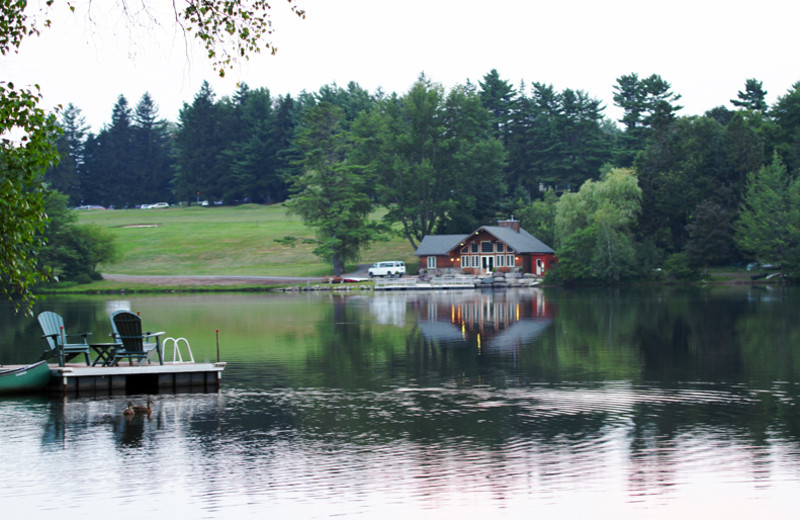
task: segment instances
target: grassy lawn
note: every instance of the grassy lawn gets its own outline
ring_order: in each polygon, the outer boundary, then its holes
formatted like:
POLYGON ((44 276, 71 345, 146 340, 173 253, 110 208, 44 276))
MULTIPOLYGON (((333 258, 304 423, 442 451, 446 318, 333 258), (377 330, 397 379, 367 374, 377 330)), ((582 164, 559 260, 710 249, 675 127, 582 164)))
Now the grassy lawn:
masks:
MULTIPOLYGON (((304 225, 299 217, 287 215, 283 206, 244 205, 233 207, 200 207, 157 209, 105 210, 79 210, 78 224, 94 223, 110 230, 116 236, 122 259, 113 265, 100 265, 99 270, 103 272, 138 275, 249 275, 272 276, 320 276, 332 274, 331 266, 323 263, 312 253, 313 245, 299 243, 294 247, 279 244, 274 240, 289 235, 301 238, 314 238, 314 231, 304 225)), ((362 263, 394 259, 403 260, 411 264, 409 271, 416 265, 416 258, 408 240, 396 236, 385 242, 378 242, 362 253, 362 263)))

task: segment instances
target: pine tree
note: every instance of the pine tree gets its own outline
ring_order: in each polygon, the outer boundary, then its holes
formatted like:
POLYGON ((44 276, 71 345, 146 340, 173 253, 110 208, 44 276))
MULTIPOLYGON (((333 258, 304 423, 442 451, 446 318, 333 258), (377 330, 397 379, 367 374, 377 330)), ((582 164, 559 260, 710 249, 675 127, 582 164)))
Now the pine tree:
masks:
POLYGON ((88 127, 80 109, 71 103, 59 115, 59 125, 62 129, 62 133, 57 140, 56 144, 60 157, 59 164, 47 170, 45 177, 51 188, 55 189, 68 196, 69 205, 80 205, 82 200, 81 171, 84 166, 84 148, 88 127))

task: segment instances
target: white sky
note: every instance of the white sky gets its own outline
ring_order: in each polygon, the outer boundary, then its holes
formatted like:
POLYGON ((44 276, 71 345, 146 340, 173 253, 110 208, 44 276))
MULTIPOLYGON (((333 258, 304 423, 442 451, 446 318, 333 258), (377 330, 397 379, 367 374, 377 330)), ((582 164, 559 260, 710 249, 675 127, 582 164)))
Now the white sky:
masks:
MULTIPOLYGON (((277 56, 262 53, 218 78, 207 62, 201 46, 169 26, 131 29, 120 12, 95 1, 87 17, 85 6, 88 0, 76 0, 77 12, 53 15, 55 26, 24 42, 19 55, 0 57, 0 80, 12 80, 18 84, 40 83, 47 105, 72 103, 79 107, 95 132, 110 121, 112 108, 119 94, 124 94, 132 108, 147 90, 159 106, 159 116, 175 122, 184 102, 190 103, 205 78, 219 96, 232 94, 241 80, 253 88, 268 87, 273 95, 318 90, 321 86, 335 82, 342 86, 353 80, 372 93, 380 86, 387 92, 405 93, 421 72, 448 88, 469 80, 476 83, 493 68, 515 87, 537 81, 554 85, 556 89, 580 89, 604 102, 608 118, 619 119, 620 113, 611 100, 617 77, 635 71, 641 78, 656 73, 672 84, 673 92, 682 95, 683 115, 700 114, 735 97, 747 78, 762 80, 770 104, 800 79, 800 51, 797 44, 800 4, 792 0, 762 0, 756 3, 737 0, 674 0, 665 3, 642 0, 500 0, 297 0, 307 14, 305 21, 290 13, 284 0, 273 1, 274 42, 279 49, 277 56)), ((168 8, 171 2, 142 2, 168 8)))

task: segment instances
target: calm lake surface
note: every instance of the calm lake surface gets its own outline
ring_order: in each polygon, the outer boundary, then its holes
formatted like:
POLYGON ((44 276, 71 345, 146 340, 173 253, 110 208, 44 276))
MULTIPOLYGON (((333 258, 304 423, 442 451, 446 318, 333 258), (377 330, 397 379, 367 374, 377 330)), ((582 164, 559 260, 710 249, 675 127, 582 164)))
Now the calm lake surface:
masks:
MULTIPOLYGON (((189 339, 196 360, 216 359, 215 330, 220 329, 222 359, 228 362, 219 394, 156 395, 153 416, 126 418, 121 414, 131 396, 96 396, 55 399, 37 396, 0 398, 0 498, 4 518, 365 518, 397 519, 420 518, 794 518, 800 483, 800 290, 741 287, 704 289, 550 290, 376 294, 222 295, 49 297, 36 308, 62 313, 71 332, 92 331, 98 343, 108 337, 110 313, 122 307, 141 312, 145 328, 189 339)), ((25 363, 37 358, 45 345, 36 321, 15 316, 8 305, 0 307, 0 364, 25 363)), ((142 405, 148 396, 131 397, 142 405)))

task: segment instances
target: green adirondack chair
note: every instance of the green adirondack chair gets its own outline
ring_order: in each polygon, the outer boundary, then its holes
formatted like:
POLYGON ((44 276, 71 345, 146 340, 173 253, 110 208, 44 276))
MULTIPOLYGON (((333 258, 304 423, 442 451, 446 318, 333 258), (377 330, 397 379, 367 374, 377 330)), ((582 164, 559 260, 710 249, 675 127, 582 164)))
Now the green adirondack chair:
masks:
POLYGON ((141 319, 139 315, 129 311, 115 311, 111 316, 112 334, 114 341, 121 343, 122 347, 115 350, 109 364, 114 367, 122 359, 128 358, 132 366, 135 358, 140 366, 154 349, 158 353, 159 363, 163 365, 163 358, 161 349, 160 338, 166 332, 142 332, 141 319))
POLYGON ((38 315, 38 320, 44 334, 43 337, 47 342, 49 349, 44 352, 40 359, 44 360, 54 357, 58 357, 59 366, 63 366, 73 358, 84 355, 86 364, 90 365, 90 357, 89 359, 90 347, 88 341, 88 336, 92 333, 67 334, 64 327, 64 320, 59 314, 49 311, 44 311, 38 315), (83 340, 69 343, 68 339, 74 337, 79 337, 83 340))

